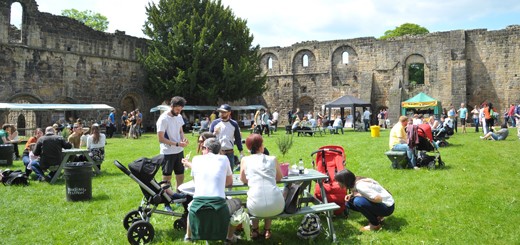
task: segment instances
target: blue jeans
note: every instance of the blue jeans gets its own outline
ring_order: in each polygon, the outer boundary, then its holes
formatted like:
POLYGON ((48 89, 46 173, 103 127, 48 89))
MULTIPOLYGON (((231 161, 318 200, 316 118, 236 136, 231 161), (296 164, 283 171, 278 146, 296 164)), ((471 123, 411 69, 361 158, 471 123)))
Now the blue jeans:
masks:
POLYGON ((31 164, 31 168, 37 176, 37 178, 44 178, 45 176, 44 172, 41 168, 40 166, 40 162, 36 161, 31 164))
POLYGON ((411 168, 413 168, 416 166, 416 162, 415 155, 412 148, 411 150, 407 144, 397 144, 393 146, 392 150, 395 151, 405 151, 407 152, 407 156, 409 160, 408 162, 408 166, 411 168))
POLYGON ((360 212, 369 220, 370 224, 376 226, 380 224, 377 218, 379 216, 383 217, 388 216, 392 214, 394 210, 395 204, 389 207, 382 203, 374 203, 368 200, 367 198, 358 196, 354 198, 354 200, 346 203, 346 207, 352 210, 360 212))
POLYGON ((231 169, 233 172, 235 164, 234 153, 232 152, 228 153, 225 154, 229 160, 231 169))
POLYGON ((339 134, 339 130, 341 130, 341 133, 344 134, 343 127, 341 126, 334 126, 334 130, 335 134, 339 134))
POLYGON ((479 132, 479 119, 478 118, 474 118, 473 120, 475 127, 475 132, 479 132))
POLYGON ((363 119, 364 123, 365 131, 368 131, 370 127, 370 122, 369 124, 370 120, 368 119, 363 119))

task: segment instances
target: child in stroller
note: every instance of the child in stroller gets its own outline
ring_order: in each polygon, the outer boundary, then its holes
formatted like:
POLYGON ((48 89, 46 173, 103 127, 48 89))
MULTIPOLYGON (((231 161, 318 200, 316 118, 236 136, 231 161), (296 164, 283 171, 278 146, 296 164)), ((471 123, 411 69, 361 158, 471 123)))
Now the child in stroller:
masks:
POLYGON ((144 196, 139 207, 135 210, 128 212, 123 221, 124 228, 128 230, 127 235, 128 241, 132 244, 148 243, 152 241, 154 237, 154 229, 150 222, 150 217, 155 213, 179 217, 173 224, 175 229, 185 229, 187 224, 188 204, 192 199, 191 197, 183 194, 176 193, 172 193, 168 186, 161 186, 162 183, 155 182, 154 177, 158 170, 163 159, 163 155, 159 155, 151 159, 147 158, 141 158, 129 164, 129 170, 116 160, 113 163, 123 172, 136 182, 138 183, 144 196), (177 213, 173 211, 165 211, 157 209, 158 205, 163 204, 169 204, 172 203, 181 203, 185 210, 181 213, 177 213))

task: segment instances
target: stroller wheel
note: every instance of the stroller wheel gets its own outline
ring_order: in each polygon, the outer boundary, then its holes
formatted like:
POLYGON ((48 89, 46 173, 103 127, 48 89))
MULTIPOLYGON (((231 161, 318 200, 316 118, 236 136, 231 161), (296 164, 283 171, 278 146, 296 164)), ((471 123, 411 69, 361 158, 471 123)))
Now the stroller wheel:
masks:
POLYGON ((439 143, 439 147, 445 147, 449 144, 445 141, 442 141, 439 143))
POLYGON ((130 226, 127 233, 127 237, 130 244, 142 244, 149 243, 153 240, 154 236, 154 228, 149 222, 141 220, 136 222, 130 226))
POLYGON ((435 168, 435 161, 430 161, 432 162, 429 162, 427 167, 428 167, 429 170, 434 170, 435 168))
POLYGON ((187 226, 186 221, 185 219, 181 218, 179 219, 178 219, 174 222, 173 227, 176 230, 185 230, 187 226))
POLYGON ((133 210, 126 214, 126 215, 123 221, 123 225, 126 230, 128 230, 131 225, 136 222, 139 221, 143 220, 141 217, 140 212, 137 210, 133 210))

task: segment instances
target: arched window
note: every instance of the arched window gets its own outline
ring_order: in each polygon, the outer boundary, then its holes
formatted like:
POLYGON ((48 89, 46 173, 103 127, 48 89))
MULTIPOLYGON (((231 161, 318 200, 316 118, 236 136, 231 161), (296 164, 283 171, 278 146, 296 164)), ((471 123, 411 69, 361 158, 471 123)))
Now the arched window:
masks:
POLYGON ((12 42, 17 43, 21 43, 22 41, 22 35, 23 13, 23 9, 21 4, 17 2, 16 2, 11 5, 10 19, 9 34, 9 41, 12 42))
POLYGON ((408 80, 410 84, 424 84, 424 64, 422 63, 413 63, 409 65, 408 70, 408 80))
POLYGON ((307 54, 305 54, 304 56, 303 54, 302 61, 303 67, 308 67, 309 65, 309 58, 307 54))
POLYGON ((349 62, 349 53, 346 51, 345 50, 342 54, 342 63, 344 64, 348 64, 349 62))
POLYGON ((273 61, 272 57, 269 57, 267 63, 268 63, 267 66, 268 64, 268 69, 271 70, 273 69, 273 61))

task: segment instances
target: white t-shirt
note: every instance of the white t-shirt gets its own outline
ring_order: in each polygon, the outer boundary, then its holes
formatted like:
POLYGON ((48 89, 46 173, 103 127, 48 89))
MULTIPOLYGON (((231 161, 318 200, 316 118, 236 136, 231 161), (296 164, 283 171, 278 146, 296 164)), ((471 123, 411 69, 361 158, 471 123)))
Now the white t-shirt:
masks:
MULTIPOLYGON (((182 126, 184 125, 184 121, 181 115, 173 116, 169 116, 169 111, 165 111, 167 112, 162 113, 158 120, 156 124, 157 132, 165 132, 165 136, 163 136, 173 142, 181 142, 180 130, 182 130, 182 126)), ((177 147, 174 145, 171 146, 160 142, 160 154, 166 154, 168 155, 173 154, 177 154, 183 151, 183 147, 177 147)))
POLYGON ((342 127, 342 121, 339 117, 335 119, 333 125, 333 127, 342 127))
POLYGON ((272 121, 278 121, 279 114, 276 110, 272 115, 273 117, 272 121))
POLYGON ((106 143, 106 138, 105 134, 101 133, 100 134, 100 135, 98 143, 94 143, 93 140, 93 136, 92 134, 88 136, 87 141, 87 149, 91 149, 104 147, 106 143))
POLYGON ((391 194, 385 189, 376 181, 372 179, 366 178, 367 179, 362 179, 356 182, 355 187, 357 191, 365 197, 371 199, 373 199, 378 195, 382 197, 382 203, 384 204, 388 207, 392 206, 394 204, 394 200, 391 194))
POLYGON ((230 164, 228 158, 224 155, 218 155, 211 153, 204 155, 194 156, 192 163, 191 176, 193 177, 195 185, 195 192, 193 197, 203 196, 220 197, 225 198, 225 189, 226 177, 232 175, 230 164))
POLYGON ((366 110, 363 114, 363 119, 369 120, 371 115, 371 112, 368 110, 366 110))

